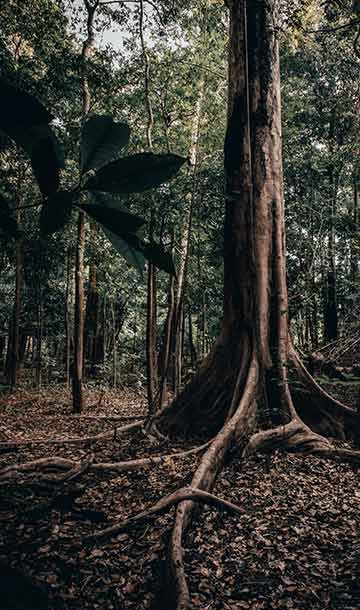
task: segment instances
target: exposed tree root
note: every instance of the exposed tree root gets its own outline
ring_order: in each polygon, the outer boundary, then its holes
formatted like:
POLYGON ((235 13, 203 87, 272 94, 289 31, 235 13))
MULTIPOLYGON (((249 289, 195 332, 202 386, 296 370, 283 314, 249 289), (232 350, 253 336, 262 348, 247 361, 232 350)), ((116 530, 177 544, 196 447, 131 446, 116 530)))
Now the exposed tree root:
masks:
MULTIPOLYGON (((209 491, 213 487, 216 477, 222 466, 227 452, 234 441, 242 448, 245 444, 254 424, 255 406, 254 402, 258 379, 258 365, 257 360, 253 358, 248 372, 246 385, 239 405, 232 418, 227 422, 214 439, 201 460, 192 480, 191 487, 197 489, 209 491)), ((183 551, 182 542, 183 536, 190 522, 194 504, 190 499, 179 503, 176 513, 176 519, 170 542, 168 561, 169 580, 168 585, 168 594, 172 600, 172 606, 178 610, 183 610, 189 606, 190 599, 183 561, 183 551)))
MULTIPOLYGON (((132 416, 110 415, 97 415, 75 414, 70 414, 66 415, 66 419, 72 419, 81 421, 86 420, 101 420, 122 421, 137 421, 137 422, 145 420, 145 416, 132 416)), ((46 419, 58 419, 58 416, 51 416, 46 419)))
MULTIPOLYGON (((330 458, 340 458, 355 463, 360 463, 360 452, 334 447, 328 440, 306 425, 297 415, 287 383, 285 370, 280 395, 282 411, 290 416, 290 422, 281 426, 254 434, 246 445, 245 444, 252 430, 257 409, 255 403, 258 398, 259 385, 258 364, 256 358, 253 358, 248 373, 246 384, 242 392, 242 398, 233 416, 228 419, 202 458, 191 482, 192 489, 211 490, 217 475, 221 468, 226 454, 233 442, 237 443, 240 449, 244 449, 244 456, 258 450, 270 450, 280 446, 290 450, 295 450, 330 458)), ((171 539, 168 557, 169 579, 167 593, 172 599, 169 607, 179 610, 186 610, 190 604, 189 592, 182 558, 183 554, 182 542, 183 536, 190 522, 194 504, 190 499, 179 503, 171 539)), ((334 400, 336 413, 354 419, 355 412, 334 400)), ((342 429, 340 425, 334 425, 330 428, 333 433, 342 429)), ((327 405, 332 399, 326 395, 327 405)), ((232 411, 234 405, 234 400, 230 402, 232 411)), ((313 381, 310 375, 309 383, 313 381)))
POLYGON ((290 450, 300 450, 304 452, 310 452, 316 447, 324 446, 331 447, 330 443, 323 437, 313 432, 300 420, 295 418, 285 425, 270 429, 258 432, 251 437, 244 451, 243 456, 245 457, 253 453, 263 451, 272 451, 280 446, 290 450))
POLYGON ((132 432, 141 429, 142 423, 141 421, 125 425, 110 431, 109 431, 95 435, 80 437, 53 439, 38 439, 40 438, 33 439, 21 440, 9 442, 0 442, 0 449, 10 449, 20 447, 25 447, 39 444, 44 445, 56 445, 92 443, 107 440, 116 439, 126 433, 131 431, 132 432))
MULTIPOLYGON (((106 462, 102 463, 86 462, 86 469, 81 462, 77 462, 70 459, 59 457, 41 458, 28 462, 7 467, 0 471, 0 479, 15 479, 25 472, 60 471, 65 470, 69 474, 73 474, 79 476, 85 471, 98 472, 103 472, 112 471, 117 473, 122 472, 127 472, 168 462, 174 459, 182 458, 199 453, 207 447, 208 443, 202 445, 183 452, 126 461, 120 462, 106 462), (78 472, 83 468, 83 472, 78 472)), ((56 482, 60 479, 53 479, 56 482)))
POLYGON ((335 399, 324 390, 315 380, 307 370, 293 347, 291 347, 289 353, 289 359, 294 368, 296 377, 291 390, 297 412, 303 421, 313 430, 324 436, 331 436, 343 440, 353 441, 360 445, 360 414, 353 409, 335 399))
POLYGON ((228 414, 235 411, 246 382, 247 369, 251 356, 251 342, 248 335, 247 330, 241 329, 238 323, 234 322, 229 332, 229 330, 219 337, 213 349, 204 360, 199 371, 174 401, 159 414, 155 424, 160 433, 173 437, 179 437, 192 438, 196 437, 205 438, 214 437, 221 429, 228 414), (193 409, 189 408, 189 404, 197 406, 193 409))
POLYGON ((327 439, 313 432, 300 420, 300 419, 295 418, 289 424, 254 434, 251 438, 243 453, 244 457, 256 452, 268 452, 278 448, 282 448, 291 451, 298 451, 305 454, 310 454, 332 459, 339 459, 351 462, 351 463, 360 464, 360 451, 343 448, 334 447, 327 439))
POLYGON ((230 502, 205 491, 191 487, 184 487, 158 501, 158 502, 149 509, 141 512, 136 515, 125 520, 120 523, 88 536, 83 539, 84 542, 102 541, 114 536, 123 531, 127 530, 136 525, 152 520, 158 515, 166 512, 172 507, 184 501, 196 501, 200 502, 241 515, 245 512, 242 508, 230 502))
POLYGON ((86 460, 81 463, 77 463, 70 471, 57 478, 57 482, 60 483, 69 482, 79 478, 89 470, 93 462, 94 456, 92 456, 86 460))

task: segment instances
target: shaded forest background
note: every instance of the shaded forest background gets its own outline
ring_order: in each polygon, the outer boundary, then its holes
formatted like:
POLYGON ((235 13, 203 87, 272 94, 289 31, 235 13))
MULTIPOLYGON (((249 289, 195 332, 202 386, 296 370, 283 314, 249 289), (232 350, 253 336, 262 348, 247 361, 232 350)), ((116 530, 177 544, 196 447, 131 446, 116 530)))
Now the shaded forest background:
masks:
MULTIPOLYGON (((222 2, 200 0, 192 3, 99 3, 94 18, 94 42, 86 67, 91 98, 90 114, 107 114, 131 127, 130 153, 149 150, 148 103, 152 113, 151 140, 153 152, 174 152, 188 158, 188 164, 174 180, 154 191, 126 196, 124 202, 129 209, 147 219, 149 234, 173 254, 177 278, 155 269, 149 285, 149 269, 127 251, 131 266, 114 248, 97 225, 86 222, 84 283, 86 300, 84 338, 84 378, 87 385, 108 383, 145 390, 149 376, 155 377, 148 393, 150 403, 167 401, 166 391, 175 395, 196 370, 217 337, 222 311, 222 239, 224 186, 223 149, 227 100, 227 15, 222 2), (166 370, 163 363, 170 315, 173 319, 166 370)), ((354 19, 351 4, 326 3, 320 11, 316 2, 285 3, 281 24, 281 62, 289 308, 293 340, 302 353, 312 353, 328 346, 322 353, 338 367, 316 369, 324 376, 335 375, 345 381, 360 375, 356 354, 359 343, 359 160, 358 156, 359 110, 359 65, 354 26, 342 27, 354 19)), ((77 234, 75 219, 49 239, 39 235, 38 216, 41 197, 26 156, 18 147, 1 146, 1 190, 10 195, 23 234, 16 244, 2 235, 0 293, 0 363, 3 373, 3 390, 23 384, 34 388, 57 382, 71 384, 74 347, 74 271, 77 234), (14 345, 14 324, 18 328, 17 349, 14 345)), ((40 98, 56 117, 52 125, 64 148, 66 164, 61 177, 63 189, 77 180, 78 145, 82 110, 81 48, 86 36, 87 3, 35 1, 2 3, 0 45, 2 77, 40 98)))

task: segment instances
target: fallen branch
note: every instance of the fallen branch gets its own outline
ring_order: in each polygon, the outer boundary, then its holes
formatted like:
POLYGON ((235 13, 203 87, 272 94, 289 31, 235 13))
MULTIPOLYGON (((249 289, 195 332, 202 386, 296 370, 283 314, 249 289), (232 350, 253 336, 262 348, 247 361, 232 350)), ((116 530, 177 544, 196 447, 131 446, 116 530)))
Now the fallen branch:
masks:
MULTIPOLYGON (((108 471, 121 472, 126 472, 165 463, 173 459, 183 458, 203 451, 208 446, 208 442, 202 445, 183 452, 145 458, 120 462, 109 463, 93 462, 88 465, 86 470, 91 471, 104 472, 108 471)), ((51 457, 49 458, 41 458, 32 461, 6 467, 0 471, 0 479, 18 478, 21 473, 41 470, 67 470, 75 474, 81 467, 81 463, 66 458, 58 457, 51 457)))
POLYGON ((3 449, 10 449, 20 447, 25 447, 37 444, 45 445, 68 444, 78 444, 98 442, 104 440, 116 439, 125 433, 131 431, 135 431, 141 428, 142 421, 124 425, 120 428, 116 428, 107 432, 89 436, 81 437, 64 438, 56 439, 43 439, 39 438, 22 440, 9 442, 0 442, 0 451, 3 449))
MULTIPOLYGON (((66 415, 66 419, 73 419, 82 421, 83 420, 103 420, 126 421, 132 421, 137 420, 137 423, 139 420, 143 421, 146 417, 141 415, 136 416, 132 416, 110 415, 92 415, 74 414, 66 415)), ((54 419, 58 419, 58 416, 51 416, 48 418, 54 419)))
POLYGON ((245 511, 240 507, 226 500, 224 500, 212 494, 202 490, 190 487, 185 487, 161 499, 149 509, 141 512, 136 515, 125 520, 120 523, 90 535, 83 538, 83 542, 90 542, 104 540, 116 535, 121 532, 129 529, 136 525, 152 520, 158 515, 168 511, 172 507, 185 500, 197 501, 223 509, 236 514, 243 515, 245 511))

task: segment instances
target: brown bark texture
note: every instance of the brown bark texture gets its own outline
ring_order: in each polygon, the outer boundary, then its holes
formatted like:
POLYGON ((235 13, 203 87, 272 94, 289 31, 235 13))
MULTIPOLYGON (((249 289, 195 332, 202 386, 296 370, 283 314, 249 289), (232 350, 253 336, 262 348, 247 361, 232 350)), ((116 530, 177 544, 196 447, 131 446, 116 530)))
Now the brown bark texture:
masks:
MULTIPOLYGON (((360 437, 359 417, 356 412, 335 400, 319 387, 306 370, 293 347, 288 328, 288 304, 286 280, 279 56, 276 28, 278 1, 248 2, 244 0, 230 0, 229 86, 228 121, 225 145, 226 200, 224 236, 224 314, 219 338, 194 379, 159 418, 156 424, 162 433, 178 436, 214 438, 200 461, 191 482, 191 488, 210 491, 229 451, 236 444, 241 455, 279 447, 358 461, 360 453, 351 449, 336 449, 326 437, 330 436, 358 442, 360 437)), ((191 519, 194 504, 191 499, 179 502, 168 552, 168 607, 184 610, 191 604, 183 559, 183 538, 191 519)))
MULTIPOLYGON (((75 264, 75 305, 74 328, 74 360, 72 390, 73 390, 73 413, 81 413, 84 405, 83 386, 84 339, 84 305, 85 301, 84 290, 84 253, 86 234, 86 229, 85 216, 83 212, 79 212, 77 232, 77 238, 75 264)), ((87 12, 87 36, 83 44, 81 57, 82 97, 82 113, 83 119, 89 113, 91 100, 90 90, 87 75, 87 61, 90 55, 95 40, 94 27, 94 21, 95 13, 100 1, 96 0, 92 3, 88 0, 84 0, 85 7, 87 12)))

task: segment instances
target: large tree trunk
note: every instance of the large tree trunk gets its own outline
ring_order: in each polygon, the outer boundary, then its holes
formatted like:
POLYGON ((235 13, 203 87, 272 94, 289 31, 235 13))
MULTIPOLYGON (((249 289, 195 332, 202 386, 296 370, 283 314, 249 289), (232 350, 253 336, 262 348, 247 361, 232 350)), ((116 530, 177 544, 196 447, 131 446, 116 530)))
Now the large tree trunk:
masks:
MULTIPOLYGON (((276 37, 277 1, 249 2, 245 0, 230 0, 229 91, 228 124, 225 145, 226 201, 224 236, 224 314, 219 338, 194 379, 159 418, 157 424, 161 431, 171 435, 215 437, 197 467, 191 485, 193 489, 210 490, 230 448, 236 443, 241 454, 282 445, 287 448, 310 451, 327 456, 339 454, 322 434, 356 440, 360 438, 359 416, 352 410, 334 400, 319 387, 303 366, 291 344, 288 328, 288 304, 286 280, 281 135, 280 82, 278 44, 276 37), (289 366, 297 387, 296 395, 287 374, 289 366), (264 429, 252 435, 260 424, 264 429)), ((193 502, 184 500, 178 506, 169 549, 169 594, 173 598, 169 606, 181 610, 189 607, 190 600, 183 562, 182 538, 191 518, 193 502)))
MULTIPOLYGON (((291 364, 304 384, 310 384, 316 396, 317 392, 312 381, 304 379, 296 359, 290 356, 292 349, 288 331, 288 305, 286 281, 284 215, 282 165, 280 83, 278 43, 272 25, 276 9, 276 1, 246 4, 243 0, 234 0, 231 4, 228 125, 225 143, 226 205, 224 235, 224 313, 220 335, 213 349, 206 358, 198 374, 166 412, 160 422, 161 429, 169 434, 210 436, 216 434, 238 405, 244 390, 251 361, 255 360, 259 368, 259 376, 256 405, 259 421, 269 420, 273 423, 285 423, 296 416, 288 382, 288 368, 291 364)), ((324 408, 321 416, 307 413, 315 429, 331 431, 335 436, 355 436, 348 423, 352 418, 352 411, 338 407, 336 423, 324 408)), ((300 410, 302 392, 298 390, 296 395, 300 410)), ((335 403, 328 397, 329 405, 335 403)))

